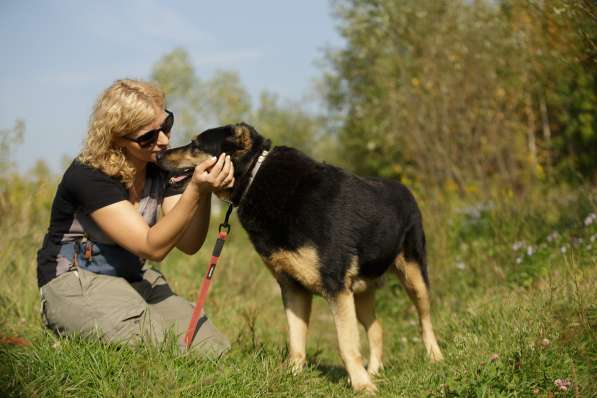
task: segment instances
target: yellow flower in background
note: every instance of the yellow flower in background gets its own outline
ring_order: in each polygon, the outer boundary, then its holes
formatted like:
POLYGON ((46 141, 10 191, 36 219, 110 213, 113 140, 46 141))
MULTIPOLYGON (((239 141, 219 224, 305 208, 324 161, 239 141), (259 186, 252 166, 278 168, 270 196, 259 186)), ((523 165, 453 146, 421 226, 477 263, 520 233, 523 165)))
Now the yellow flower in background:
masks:
POLYGON ((469 184, 465 186, 465 191, 469 193, 475 193, 479 192, 479 190, 476 184, 472 183, 469 184))
POLYGON ((445 184, 445 187, 446 191, 453 193, 458 191, 458 186, 453 179, 448 179, 445 184))
POLYGON ((535 174, 538 178, 543 179, 545 178, 545 171, 541 164, 537 163, 535 166, 535 174))

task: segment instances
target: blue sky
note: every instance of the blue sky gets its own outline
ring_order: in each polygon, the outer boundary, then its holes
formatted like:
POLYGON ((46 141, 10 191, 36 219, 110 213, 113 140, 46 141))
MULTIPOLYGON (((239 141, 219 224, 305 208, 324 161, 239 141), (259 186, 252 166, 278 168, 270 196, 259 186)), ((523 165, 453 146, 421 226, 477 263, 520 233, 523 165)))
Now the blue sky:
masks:
POLYGON ((291 1, 287 0, 222 1, 160 1, 156 0, 108 1, 76 1, 72 0, 22 1, 0 1, 0 5, 0 128, 12 127, 16 118, 25 120, 27 130, 24 143, 15 150, 12 158, 21 171, 27 170, 40 158, 45 159, 54 171, 59 170, 62 156, 75 156, 80 149, 92 105, 100 92, 115 80, 122 77, 148 78, 153 65, 161 56, 177 47, 184 47, 189 53, 200 78, 208 78, 218 69, 236 70, 256 103, 260 91, 265 89, 278 93, 281 98, 300 100, 312 91, 313 80, 321 75, 317 62, 322 59, 324 47, 340 47, 342 42, 336 31, 329 2, 324 0, 291 1))

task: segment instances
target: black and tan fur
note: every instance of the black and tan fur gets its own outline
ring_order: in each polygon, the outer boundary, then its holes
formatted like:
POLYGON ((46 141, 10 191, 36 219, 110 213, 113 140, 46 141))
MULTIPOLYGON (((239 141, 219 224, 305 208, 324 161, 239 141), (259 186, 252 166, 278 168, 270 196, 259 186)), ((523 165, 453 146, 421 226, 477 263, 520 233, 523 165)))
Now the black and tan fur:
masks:
POLYGON ((194 166, 209 155, 229 154, 234 161, 236 183, 229 196, 238 207, 238 215, 255 248, 280 285, 289 328, 289 362, 296 372, 306 364, 305 347, 313 294, 321 295, 328 301, 335 321, 340 352, 353 386, 356 390, 376 391, 370 377, 382 369, 382 328, 375 314, 375 291, 383 274, 390 270, 397 275, 417 308, 425 347, 432 362, 442 360, 442 355, 433 332, 431 322, 424 232, 420 212, 411 193, 399 182, 380 179, 357 177, 339 168, 313 160, 297 150, 286 147, 270 148, 271 143, 250 126, 242 123, 208 130, 197 136, 191 144, 166 151, 159 156, 159 166, 170 171, 179 171, 194 166), (365 327, 369 339, 370 355, 367 372, 359 350, 358 321, 365 327), (250 172, 263 150, 270 150, 248 190, 250 172))

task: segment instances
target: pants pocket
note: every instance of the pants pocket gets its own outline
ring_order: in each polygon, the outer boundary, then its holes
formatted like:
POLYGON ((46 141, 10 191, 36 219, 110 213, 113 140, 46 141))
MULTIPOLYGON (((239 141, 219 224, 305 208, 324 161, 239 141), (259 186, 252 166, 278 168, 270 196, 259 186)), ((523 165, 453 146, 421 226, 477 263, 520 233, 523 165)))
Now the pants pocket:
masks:
POLYGON ((143 306, 134 306, 134 307, 123 309, 109 313, 105 313, 101 318, 97 319, 97 326, 98 330, 103 340, 113 342, 120 342, 137 343, 144 335, 144 326, 147 309, 143 306))
POLYGON ((41 289, 40 287, 40 315, 42 322, 45 327, 48 327, 49 325, 46 314, 46 305, 47 301, 44 296, 42 287, 41 289))
POLYGON ((167 282, 163 274, 160 272, 152 268, 148 268, 144 270, 143 275, 143 279, 149 282, 152 287, 158 285, 166 284, 167 282))
POLYGON ((92 318, 94 314, 87 314, 87 303, 85 299, 80 281, 75 271, 70 271, 60 275, 43 286, 40 290, 40 310, 42 317, 42 321, 48 327, 59 334, 79 331, 82 330, 85 321, 92 318))

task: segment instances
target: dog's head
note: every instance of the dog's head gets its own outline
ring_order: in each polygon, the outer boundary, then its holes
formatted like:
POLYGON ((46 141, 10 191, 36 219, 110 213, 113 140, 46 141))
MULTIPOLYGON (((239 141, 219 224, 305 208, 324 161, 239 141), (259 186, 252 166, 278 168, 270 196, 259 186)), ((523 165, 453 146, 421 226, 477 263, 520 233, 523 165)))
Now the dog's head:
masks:
POLYGON ((183 173, 187 171, 191 172, 198 164, 212 156, 218 156, 223 153, 230 155, 235 171, 235 180, 245 174, 254 159, 260 155, 263 150, 269 150, 272 142, 260 135, 255 128, 245 123, 239 123, 206 130, 195 137, 190 144, 166 150, 158 154, 157 164, 161 168, 172 173, 183 173))

